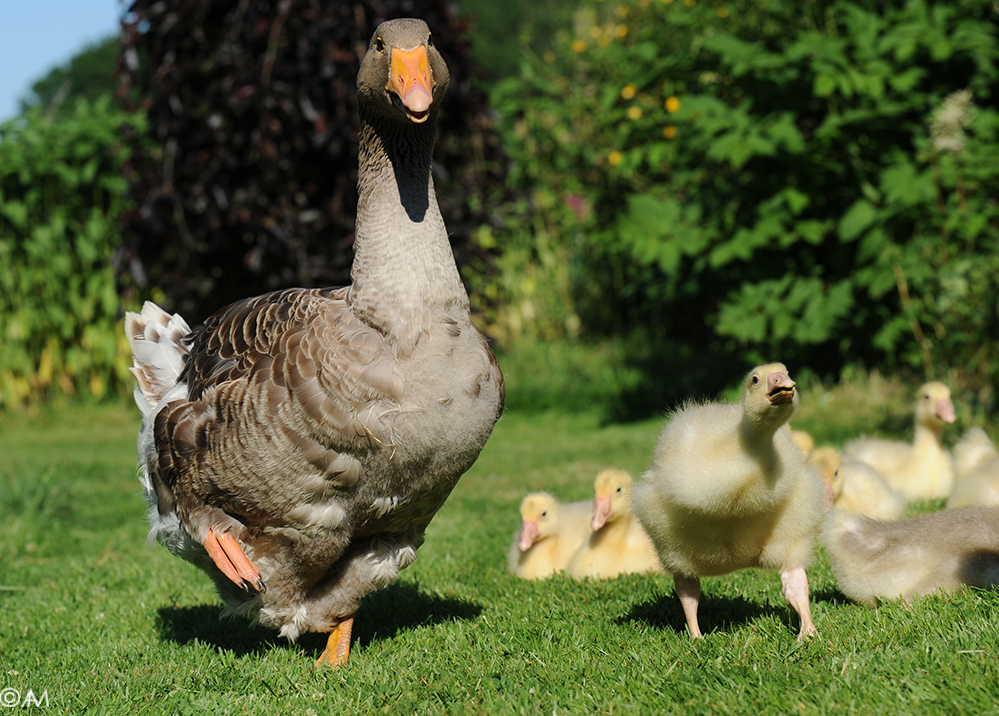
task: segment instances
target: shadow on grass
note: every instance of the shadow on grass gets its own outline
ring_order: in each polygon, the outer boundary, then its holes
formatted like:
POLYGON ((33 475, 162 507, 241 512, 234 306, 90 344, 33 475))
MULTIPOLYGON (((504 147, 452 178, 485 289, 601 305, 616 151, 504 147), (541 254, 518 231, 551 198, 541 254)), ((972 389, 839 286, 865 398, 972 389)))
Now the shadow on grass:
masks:
MULTIPOLYGON (((222 619, 220 604, 183 607, 165 607, 160 609, 157 626, 162 639, 180 644, 198 641, 239 656, 263 654, 274 648, 301 649, 317 658, 326 646, 327 634, 304 633, 295 645, 278 636, 277 630, 251 624, 244 618, 222 619)), ((482 611, 480 606, 471 602, 421 592, 417 585, 396 583, 367 596, 358 611, 353 630, 353 643, 368 643, 393 638, 396 634, 424 625, 477 618, 482 611)))
POLYGON ((813 602, 822 602, 837 606, 853 604, 838 588, 828 588, 816 591, 812 591, 811 598, 813 602))
MULTIPOLYGON (((718 597, 702 594, 698 609, 698 622, 702 633, 707 634, 713 631, 726 630, 733 626, 743 625, 764 617, 772 617, 790 624, 794 620, 793 628, 797 630, 797 617, 790 608, 779 609, 768 606, 760 606, 741 597, 718 597)), ((653 628, 664 630, 671 630, 679 634, 686 633, 686 621, 679 600, 673 592, 636 605, 628 613, 617 620, 620 625, 629 622, 641 622, 653 628)))
POLYGON ((399 632, 423 625, 430 625, 459 620, 471 620, 477 618, 483 611, 481 606, 470 601, 431 594, 421 591, 418 584, 396 583, 386 588, 369 594, 362 603, 353 631, 356 640, 367 642, 391 638, 399 632))
POLYGON ((245 618, 221 618, 222 604, 181 607, 163 607, 158 612, 157 628, 162 639, 183 645, 198 641, 239 656, 262 654, 271 649, 291 646, 283 639, 279 638, 276 630, 250 624, 245 618))

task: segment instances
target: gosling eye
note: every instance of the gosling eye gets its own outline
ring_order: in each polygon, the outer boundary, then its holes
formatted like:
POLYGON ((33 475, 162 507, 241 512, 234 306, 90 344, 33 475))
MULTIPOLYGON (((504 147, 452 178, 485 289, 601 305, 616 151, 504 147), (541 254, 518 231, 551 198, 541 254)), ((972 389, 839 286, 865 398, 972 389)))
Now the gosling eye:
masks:
POLYGON ((618 487, 616 491, 617 492, 619 493, 622 492, 622 488, 620 487, 618 487))
POLYGON ((759 383, 760 379, 758 375, 753 375, 752 378, 752 384, 755 385, 759 383))
POLYGON ((384 52, 384 42, 381 37, 376 37, 375 43, 375 47, 378 52, 384 52))
POLYGON ((546 517, 547 515, 547 511, 541 513, 541 517, 546 517))

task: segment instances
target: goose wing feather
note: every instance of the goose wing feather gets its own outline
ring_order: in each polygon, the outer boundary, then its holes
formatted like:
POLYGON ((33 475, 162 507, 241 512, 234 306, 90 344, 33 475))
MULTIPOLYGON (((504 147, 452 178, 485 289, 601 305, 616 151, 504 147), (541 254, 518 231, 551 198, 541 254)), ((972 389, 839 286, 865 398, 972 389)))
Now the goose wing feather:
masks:
POLYGON ((188 385, 188 399, 171 402, 157 413, 154 431, 159 481, 178 502, 180 517, 194 535, 201 535, 224 514, 238 519, 222 519, 241 539, 248 536, 243 528, 288 527, 303 530, 333 527, 332 518, 343 516, 334 503, 347 501, 346 489, 352 487, 361 472, 357 456, 377 442, 391 441, 391 424, 375 419, 378 401, 400 399, 403 388, 402 380, 381 353, 382 337, 377 331, 354 319, 344 300, 345 289, 295 289, 260 296, 230 305, 212 316, 190 339, 190 356, 180 380, 188 385))

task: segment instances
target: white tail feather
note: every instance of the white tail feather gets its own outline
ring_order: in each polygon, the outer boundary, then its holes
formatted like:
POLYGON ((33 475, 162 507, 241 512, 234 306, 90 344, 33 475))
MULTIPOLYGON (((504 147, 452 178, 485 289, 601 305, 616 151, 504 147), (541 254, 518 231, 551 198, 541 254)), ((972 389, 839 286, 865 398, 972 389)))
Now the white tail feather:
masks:
POLYGON ((137 378, 136 401, 144 414, 159 403, 177 384, 185 363, 188 350, 183 340, 190 332, 189 326, 179 314, 169 314, 156 305, 147 301, 140 313, 126 313, 125 330, 133 355, 134 366, 130 370, 137 378), (147 405, 143 406, 140 400, 140 393, 147 405))

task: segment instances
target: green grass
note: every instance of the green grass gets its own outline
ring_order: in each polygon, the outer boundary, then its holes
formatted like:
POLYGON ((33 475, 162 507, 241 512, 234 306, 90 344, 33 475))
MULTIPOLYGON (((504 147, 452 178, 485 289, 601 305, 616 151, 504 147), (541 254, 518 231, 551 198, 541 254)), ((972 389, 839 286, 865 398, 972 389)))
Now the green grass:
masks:
MULTIPOLYGON (((134 438, 139 420, 133 408, 66 407, 37 417, 7 416, 0 423, 0 688, 47 693, 51 713, 479 713, 483 714, 812 713, 982 714, 999 712, 999 593, 976 592, 919 600, 911 610, 890 604, 873 611, 851 604, 838 592, 827 561, 820 552, 810 572, 814 616, 821 637, 801 645, 795 641, 797 627, 773 573, 747 571, 705 581, 700 620, 708 638, 692 644, 669 577, 633 576, 602 582, 523 582, 506 574, 505 554, 518 523, 517 506, 524 492, 545 487, 564 500, 588 498, 596 471, 614 465, 639 473, 647 466, 660 421, 604 426, 595 414, 507 412, 474 468, 465 476, 429 530, 419 559, 396 584, 367 598, 357 615, 351 661, 339 671, 312 667, 324 640, 315 634, 289 645, 270 630, 218 619, 219 601, 205 576, 157 545, 146 546, 145 506, 135 477, 134 438)), ((820 414, 804 414, 806 425, 826 441, 820 414)), ((845 433, 846 417, 827 421, 845 433)))

